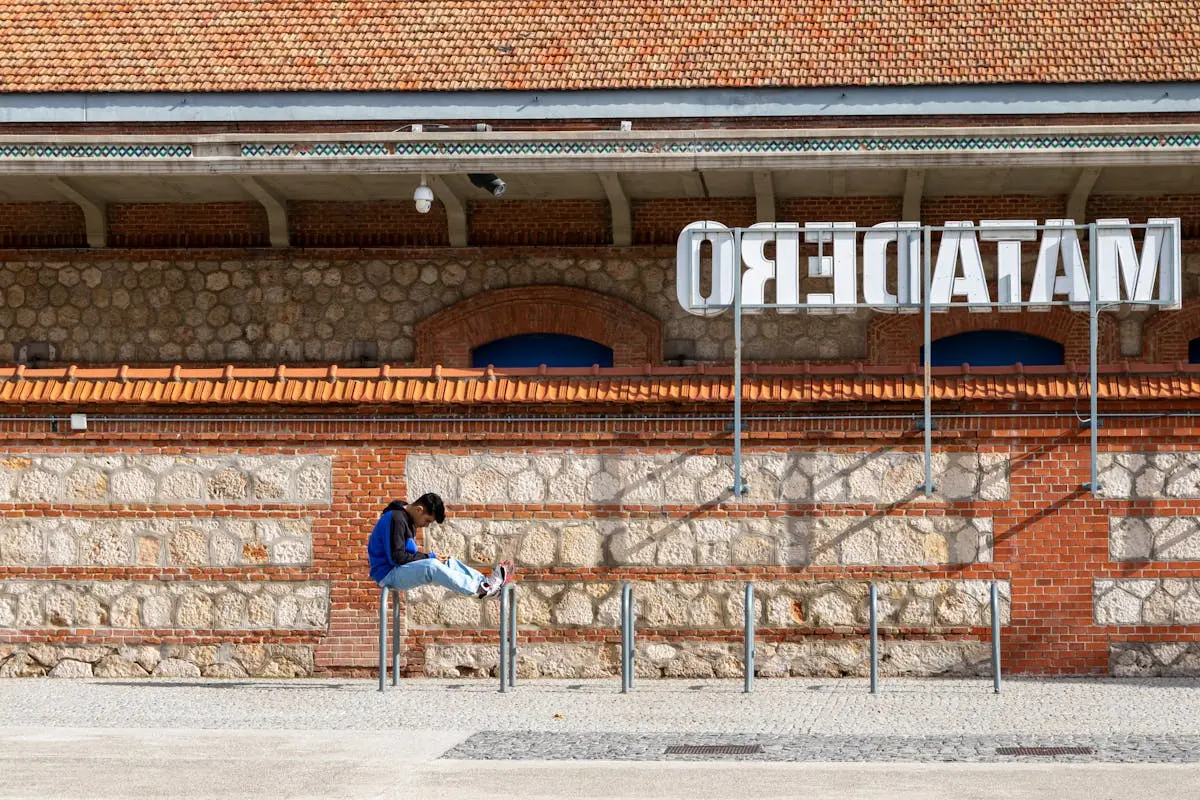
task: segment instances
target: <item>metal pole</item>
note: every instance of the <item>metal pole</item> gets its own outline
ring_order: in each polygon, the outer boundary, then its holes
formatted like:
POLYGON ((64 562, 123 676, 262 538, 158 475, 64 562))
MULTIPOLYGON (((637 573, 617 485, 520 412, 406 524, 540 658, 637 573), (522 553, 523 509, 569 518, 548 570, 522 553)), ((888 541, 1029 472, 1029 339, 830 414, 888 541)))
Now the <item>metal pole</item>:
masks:
POLYGON ((1088 225, 1089 236, 1089 350, 1090 450, 1090 479, 1087 487, 1094 496, 1101 488, 1098 484, 1098 432, 1100 425, 1098 413, 1098 312, 1097 259, 1097 226, 1093 223, 1088 225))
POLYGON ((379 627, 379 652, 378 656, 379 664, 379 692, 386 691, 386 670, 387 666, 386 657, 388 628, 387 623, 387 608, 389 589, 381 587, 380 596, 379 627))
POLYGON ((500 604, 499 613, 499 636, 500 640, 499 667, 500 693, 506 693, 508 686, 508 674, 509 660, 508 649, 509 645, 507 601, 507 592, 502 589, 499 599, 500 604))
POLYGON ((923 283, 922 303, 923 321, 923 380, 924 420, 923 428, 924 456, 924 493, 926 497, 931 497, 934 490, 932 475, 932 386, 931 363, 931 250, 932 242, 930 228, 924 228, 922 279, 923 283))
POLYGON ((749 693, 753 691, 755 660, 755 591, 753 583, 747 583, 745 588, 744 661, 744 692, 749 693))
POLYGON ((998 584, 994 580, 991 585, 991 599, 992 647, 992 664, 994 693, 999 694, 1001 681, 1000 626, 999 599, 998 584))
POLYGON ((635 609, 635 600, 633 587, 629 583, 628 588, 629 599, 627 612, 628 618, 628 687, 632 690, 634 683, 636 642, 635 609))
POLYGON ((742 478, 742 294, 740 233, 735 232, 734 245, 736 267, 734 273, 734 432, 733 452, 734 468, 733 493, 735 498, 741 498, 745 489, 742 478))
POLYGON ((631 642, 629 609, 630 603, 630 587, 626 582, 621 588, 621 674, 622 678, 621 693, 628 693, 630 686, 629 651, 631 642))
POLYGON ((392 686, 398 686, 398 682, 400 670, 400 608, 399 595, 392 591, 392 617, 393 623, 392 638, 392 686))
POLYGON ((877 691, 878 675, 878 639, 877 616, 877 587, 872 583, 869 588, 869 624, 870 646, 870 687, 869 692, 874 695, 877 691))
POLYGON ((509 643, 508 654, 509 658, 508 671, 508 681, 510 687, 515 687, 517 652, 517 625, 518 613, 516 587, 514 583, 507 586, 509 594, 508 610, 509 614, 509 643))

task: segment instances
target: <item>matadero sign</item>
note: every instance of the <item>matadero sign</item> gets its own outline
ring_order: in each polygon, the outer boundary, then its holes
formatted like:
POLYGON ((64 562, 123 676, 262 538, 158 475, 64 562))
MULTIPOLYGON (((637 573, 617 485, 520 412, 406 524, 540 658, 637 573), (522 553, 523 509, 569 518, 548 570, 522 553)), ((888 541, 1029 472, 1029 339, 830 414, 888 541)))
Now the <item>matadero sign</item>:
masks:
POLYGON ((942 226, 924 226, 915 222, 885 222, 865 229, 852 222, 759 223, 746 228, 730 228, 715 221, 698 221, 685 226, 677 242, 677 294, 680 305, 693 315, 714 316, 734 307, 736 279, 741 281, 741 308, 747 314, 774 308, 783 313, 851 312, 862 307, 895 312, 915 312, 922 309, 923 263, 930 262, 929 305, 938 312, 960 305, 978 311, 1046 310, 1056 304, 1085 309, 1091 300, 1090 275, 1096 275, 1096 302, 1106 308, 1125 305, 1178 309, 1182 300, 1180 219, 1156 219, 1133 225, 1126 219, 1106 219, 1082 226, 1069 219, 1047 220, 1042 224, 1029 220, 948 221, 942 226), (818 251, 803 264, 808 281, 826 280, 825 291, 802 293, 802 243, 818 251), (1022 259, 1030 242, 1036 243, 1036 263, 1027 290, 1022 281, 1022 259), (995 256, 994 278, 989 280, 984 267, 984 252, 990 248, 995 256), (1095 241, 1088 249, 1094 265, 1084 258, 1084 241, 1095 241), (773 285, 773 300, 768 300, 768 284, 773 285))

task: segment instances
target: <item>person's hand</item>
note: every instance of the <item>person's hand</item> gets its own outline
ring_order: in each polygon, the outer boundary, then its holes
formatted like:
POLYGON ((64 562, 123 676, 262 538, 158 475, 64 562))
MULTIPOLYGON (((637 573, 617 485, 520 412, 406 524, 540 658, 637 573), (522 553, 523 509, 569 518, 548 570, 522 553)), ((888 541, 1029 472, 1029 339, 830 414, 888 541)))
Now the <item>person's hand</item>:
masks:
POLYGON ((438 554, 436 559, 445 564, 450 560, 451 560, 452 556, 445 554, 438 554))

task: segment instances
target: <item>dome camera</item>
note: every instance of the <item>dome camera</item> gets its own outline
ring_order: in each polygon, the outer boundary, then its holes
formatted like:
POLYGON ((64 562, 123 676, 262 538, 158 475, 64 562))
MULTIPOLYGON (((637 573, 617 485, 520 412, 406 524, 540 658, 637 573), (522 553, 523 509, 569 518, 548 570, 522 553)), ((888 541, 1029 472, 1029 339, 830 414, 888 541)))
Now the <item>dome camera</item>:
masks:
POLYGON ((421 183, 415 191, 413 198, 416 210, 422 214, 429 213, 434 199, 434 194, 432 190, 425 182, 423 177, 421 183))

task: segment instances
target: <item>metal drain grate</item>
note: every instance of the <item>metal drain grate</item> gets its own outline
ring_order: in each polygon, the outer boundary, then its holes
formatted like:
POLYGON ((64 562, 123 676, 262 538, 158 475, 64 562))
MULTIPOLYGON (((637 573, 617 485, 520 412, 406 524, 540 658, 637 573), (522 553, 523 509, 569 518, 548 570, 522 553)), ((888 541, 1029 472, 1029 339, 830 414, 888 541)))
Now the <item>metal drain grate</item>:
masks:
POLYGON ((1072 746, 1063 747, 998 747, 995 752, 1000 755, 1023 756, 1048 756, 1071 755, 1092 755, 1095 751, 1092 747, 1072 746))
POLYGON ((757 754, 765 752, 761 745, 673 745, 666 748, 666 754, 671 755, 730 755, 757 754))

